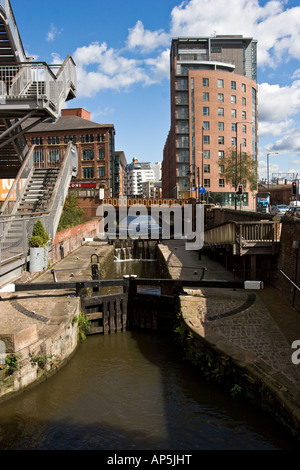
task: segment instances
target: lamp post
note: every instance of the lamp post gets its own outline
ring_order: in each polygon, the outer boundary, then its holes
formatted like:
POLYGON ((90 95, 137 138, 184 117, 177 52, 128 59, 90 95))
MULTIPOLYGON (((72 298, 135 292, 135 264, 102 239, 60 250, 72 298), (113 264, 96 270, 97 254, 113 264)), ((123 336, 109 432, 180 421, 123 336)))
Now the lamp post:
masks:
MULTIPOLYGON (((199 183, 200 178, 199 173, 199 167, 194 164, 196 163, 193 163, 189 165, 189 167, 193 167, 193 171, 190 171, 190 169, 187 173, 187 176, 191 177, 189 176, 193 175, 194 177, 194 181, 196 184, 196 171, 195 171, 197 168, 197 182, 198 180, 197 188, 199 188, 199 183)), ((191 181, 190 183, 190 196, 191 194, 191 181)), ((192 182, 193 184, 193 181, 192 182)))
MULTIPOLYGON (((237 203, 236 199, 237 185, 237 163, 238 145, 238 124, 253 124, 253 121, 240 121, 235 123, 236 133, 236 147, 235 166, 235 209, 236 211, 237 203)), ((240 179, 241 179, 242 174, 241 169, 241 149, 240 151, 240 179)), ((242 182, 240 181, 240 185, 242 182)), ((241 199, 240 202, 241 204, 241 199)))
POLYGON ((267 153, 267 181, 268 193, 269 191, 269 156, 272 155, 278 154, 278 152, 274 152, 272 153, 267 153))

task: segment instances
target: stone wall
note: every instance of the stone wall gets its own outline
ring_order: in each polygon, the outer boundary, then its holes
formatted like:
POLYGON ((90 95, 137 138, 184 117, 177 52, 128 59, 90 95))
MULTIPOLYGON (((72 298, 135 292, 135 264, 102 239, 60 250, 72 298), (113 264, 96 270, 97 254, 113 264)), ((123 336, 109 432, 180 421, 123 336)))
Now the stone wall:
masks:
POLYGON ((31 324, 27 327, 20 327, 19 331, 5 334, 5 331, 1 331, 0 339, 5 345, 6 358, 11 362, 0 366, 0 400, 9 398, 44 379, 55 372, 66 362, 76 349, 78 343, 77 322, 80 311, 80 302, 79 298, 74 298, 65 303, 64 314, 65 320, 56 326, 52 325, 52 333, 45 336, 43 336, 38 332, 37 325, 31 324))

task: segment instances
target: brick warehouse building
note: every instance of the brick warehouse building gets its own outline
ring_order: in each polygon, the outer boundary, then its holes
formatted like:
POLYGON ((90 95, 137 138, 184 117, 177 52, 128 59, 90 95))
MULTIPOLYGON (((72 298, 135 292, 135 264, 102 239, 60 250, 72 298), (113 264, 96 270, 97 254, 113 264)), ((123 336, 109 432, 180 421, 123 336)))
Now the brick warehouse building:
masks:
POLYGON ((244 152, 253 156, 254 162, 257 162, 257 73, 256 52, 257 44, 255 40, 241 36, 217 36, 202 38, 176 38, 172 40, 170 57, 171 125, 164 149, 162 168, 163 197, 197 197, 198 193, 194 188, 204 187, 206 192, 202 197, 210 202, 217 202, 224 206, 234 206, 235 190, 235 183, 245 185, 242 200, 243 207, 251 209, 255 208, 255 194, 250 191, 245 181, 239 181, 239 175, 234 182, 226 183, 223 174, 222 160, 229 150, 240 159, 244 152))
POLYGON ((115 151, 115 130, 113 124, 99 124, 90 120, 90 113, 81 108, 62 110, 60 118, 55 122, 50 119, 36 125, 30 132, 26 133, 26 139, 29 145, 36 145, 35 152, 35 160, 45 158, 46 153, 49 159, 53 161, 59 154, 61 148, 66 146, 71 139, 77 145, 79 163, 78 174, 76 181, 72 181, 72 187, 93 188, 101 189, 100 194, 104 197, 108 197, 115 196, 122 193, 122 187, 120 187, 120 180, 122 183, 122 174, 125 157, 122 152, 122 160, 119 153, 115 151))

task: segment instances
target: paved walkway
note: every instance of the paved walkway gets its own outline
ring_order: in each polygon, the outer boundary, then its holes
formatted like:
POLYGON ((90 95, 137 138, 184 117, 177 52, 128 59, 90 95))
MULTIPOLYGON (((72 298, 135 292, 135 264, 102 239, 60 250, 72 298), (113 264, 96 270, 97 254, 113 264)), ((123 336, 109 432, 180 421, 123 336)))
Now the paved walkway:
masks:
MULTIPOLYGON (((293 364, 291 357, 294 350, 291 346, 294 340, 300 340, 300 314, 293 309, 282 294, 276 288, 268 287, 261 290, 240 290, 213 288, 205 288, 189 290, 185 289, 187 293, 193 294, 194 300, 194 308, 191 307, 191 298, 181 299, 188 311, 188 316, 194 327, 199 330, 204 337, 214 333, 236 347, 243 357, 247 357, 249 361, 259 362, 273 374, 277 372, 293 384, 299 391, 300 399, 300 365, 293 364)), ((204 279, 211 280, 232 280, 234 276, 219 263, 212 260, 205 256, 199 261, 196 252, 186 250, 184 245, 180 246, 170 242, 161 246, 164 256, 168 263, 171 276, 175 278, 187 278, 194 279, 202 274, 201 265, 207 268, 204 279)))

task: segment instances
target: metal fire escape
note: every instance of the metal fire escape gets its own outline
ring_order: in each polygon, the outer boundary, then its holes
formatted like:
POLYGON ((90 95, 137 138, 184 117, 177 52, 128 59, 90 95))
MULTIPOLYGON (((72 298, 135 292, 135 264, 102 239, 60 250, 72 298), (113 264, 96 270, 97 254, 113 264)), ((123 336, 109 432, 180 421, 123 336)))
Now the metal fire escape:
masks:
POLYGON ((47 156, 36 158, 34 148, 28 149, 24 134, 37 124, 48 118, 57 119, 64 103, 76 96, 76 68, 72 57, 68 56, 61 65, 48 65, 44 62, 34 62, 26 56, 12 9, 9 0, 0 0, 0 179, 9 178, 15 180, 6 200, 0 209, 0 277, 27 263, 28 247, 28 240, 37 217, 41 218, 50 236, 53 240, 72 175, 77 175, 77 148, 70 144, 65 154, 53 163, 47 156), (51 189, 51 198, 49 194, 49 185, 44 185, 40 188, 37 202, 42 211, 37 211, 35 206, 26 204, 26 195, 29 191, 29 184, 32 184, 32 178, 37 166, 48 173, 57 174, 51 189), (18 232, 12 237, 12 232, 18 232), (52 170, 56 165, 56 172, 52 170), (20 236, 20 226, 22 231, 20 236))

